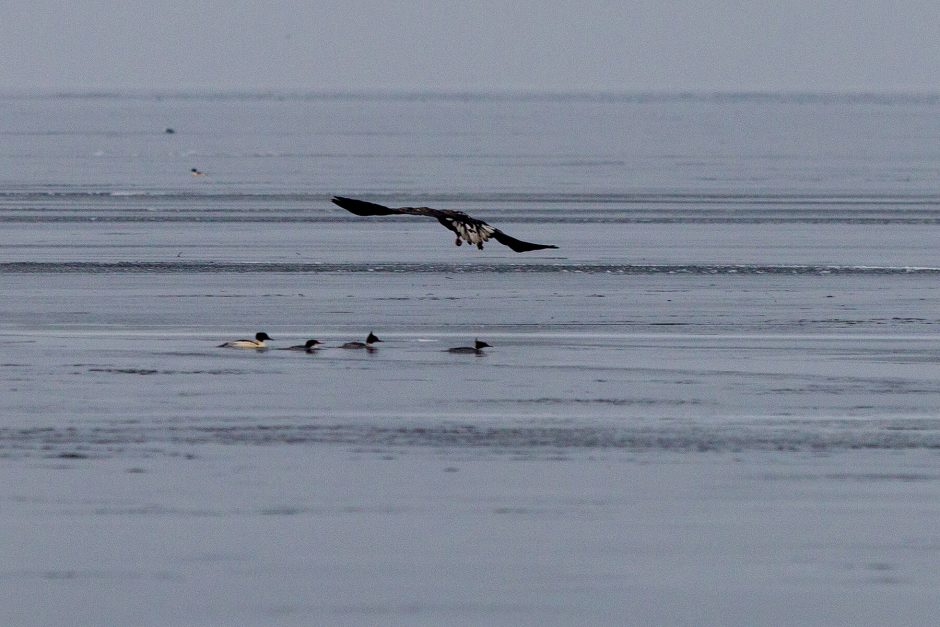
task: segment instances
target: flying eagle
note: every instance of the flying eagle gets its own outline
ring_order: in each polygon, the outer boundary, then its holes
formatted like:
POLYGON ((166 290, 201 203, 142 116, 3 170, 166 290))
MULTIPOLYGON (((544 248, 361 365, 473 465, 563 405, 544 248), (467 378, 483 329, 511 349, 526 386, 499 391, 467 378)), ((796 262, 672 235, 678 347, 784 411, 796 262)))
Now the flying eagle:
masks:
POLYGON ((516 252, 524 252, 545 249, 554 249, 558 246, 531 243, 514 238, 493 227, 485 222, 474 218, 460 211, 452 210, 440 210, 427 207, 408 207, 392 208, 365 201, 336 196, 332 199, 333 203, 359 216, 412 215, 436 218, 440 224, 456 234, 455 245, 460 246, 465 241, 483 250, 483 243, 492 238, 516 252))

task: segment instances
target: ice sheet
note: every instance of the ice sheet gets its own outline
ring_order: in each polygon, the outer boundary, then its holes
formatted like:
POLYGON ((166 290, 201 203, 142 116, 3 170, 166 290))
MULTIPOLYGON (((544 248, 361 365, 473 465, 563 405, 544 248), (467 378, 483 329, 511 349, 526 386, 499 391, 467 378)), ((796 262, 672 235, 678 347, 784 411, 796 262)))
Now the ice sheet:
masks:
POLYGON ((936 98, 788 97, 423 98, 334 96, 9 97, 10 125, 0 133, 0 517, 0 623, 15 625, 603 624, 828 625, 929 624, 940 610, 937 531, 940 433, 940 298, 937 293, 936 98), (464 209, 517 237, 560 245, 558 250, 518 255, 492 243, 483 252, 455 246, 434 221, 357 219, 328 204, 331 194, 361 195, 380 202, 464 209), (264 330, 274 338, 268 351, 222 349, 217 344, 264 330), (337 348, 371 331, 385 340, 374 353, 337 348), (482 356, 447 353, 477 337, 494 345, 482 356), (315 354, 276 350, 310 338, 325 341, 315 354))

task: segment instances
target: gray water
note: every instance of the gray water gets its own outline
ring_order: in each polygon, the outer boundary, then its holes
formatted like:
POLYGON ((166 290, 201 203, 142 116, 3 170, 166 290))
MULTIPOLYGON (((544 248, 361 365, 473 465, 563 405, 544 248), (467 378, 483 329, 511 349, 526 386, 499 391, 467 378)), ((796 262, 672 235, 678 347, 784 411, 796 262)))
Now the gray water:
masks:
POLYGON ((263 624, 500 624, 596 622, 650 624, 852 624, 917 621, 936 612, 937 449, 940 444, 940 267, 935 250, 940 228, 940 98, 929 96, 707 95, 283 94, 110 94, 10 95, 0 98, 0 462, 13 481, 0 494, 0 532, 17 547, 0 566, 0 589, 18 599, 0 613, 6 623, 263 624), (416 218, 358 218, 329 203, 334 194, 389 204, 461 209, 521 239, 558 245, 559 249, 517 254, 491 241, 483 251, 461 247, 437 223, 416 218), (263 330, 275 338, 267 352, 224 350, 216 344, 263 330), (335 348, 371 330, 386 340, 375 353, 335 348), (484 356, 448 354, 477 337, 494 345, 484 356), (326 343, 315 355, 277 350, 309 337, 326 343), (640 601, 666 593, 670 604, 640 601), (86 603, 111 589, 108 602, 86 603))

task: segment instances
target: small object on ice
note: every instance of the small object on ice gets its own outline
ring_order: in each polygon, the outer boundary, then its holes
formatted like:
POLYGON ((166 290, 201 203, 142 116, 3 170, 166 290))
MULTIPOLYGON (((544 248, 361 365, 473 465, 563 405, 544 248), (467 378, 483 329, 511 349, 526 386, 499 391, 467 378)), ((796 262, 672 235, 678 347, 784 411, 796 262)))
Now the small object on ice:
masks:
POLYGON ((440 210, 427 207, 411 207, 391 208, 365 201, 336 196, 332 199, 333 203, 359 216, 412 215, 436 218, 440 224, 456 234, 455 244, 460 247, 464 241, 482 250, 483 244, 491 238, 517 252, 523 252, 544 249, 554 249, 558 246, 531 243, 513 238, 483 221, 473 218, 465 213, 453 210, 440 210))
POLYGON ((483 355, 484 353, 482 349, 488 347, 492 347, 487 343, 475 338, 474 346, 472 347, 467 346, 450 348, 447 352, 457 354, 470 354, 483 355))
POLYGON ((175 130, 173 128, 169 127, 167 127, 164 132, 166 133, 164 134, 175 134, 175 130))
POLYGON ((75 452, 62 452, 57 455, 58 458, 63 459, 87 459, 89 456, 83 453, 75 452))
POLYGON ((218 347, 235 348, 260 349, 265 349, 266 347, 265 341, 272 339, 264 332, 260 332, 255 335, 255 339, 242 339, 231 341, 218 345, 218 347))
POLYGON ((206 174, 196 168, 191 168, 191 175, 194 176, 205 176, 206 174))
POLYGON ((310 353, 316 352, 318 349, 315 347, 323 343, 318 340, 314 339, 309 339, 302 345, 296 345, 280 349, 281 350, 304 351, 310 353))
POLYGON ((382 342, 374 333, 370 332, 367 337, 365 342, 353 341, 342 344, 339 348, 350 349, 363 349, 376 350, 371 344, 378 342, 382 342))

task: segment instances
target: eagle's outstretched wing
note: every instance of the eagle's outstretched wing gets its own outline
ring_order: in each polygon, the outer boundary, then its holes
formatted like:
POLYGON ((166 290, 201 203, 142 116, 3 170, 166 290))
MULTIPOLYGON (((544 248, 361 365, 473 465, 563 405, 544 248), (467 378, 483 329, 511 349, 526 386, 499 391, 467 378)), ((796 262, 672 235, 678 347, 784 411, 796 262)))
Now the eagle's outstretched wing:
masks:
POLYGON ((332 199, 333 203, 345 209, 358 216, 379 216, 401 214, 400 210, 369 202, 337 196, 332 199))
POLYGON ((554 245, 545 245, 523 241, 512 237, 497 229, 493 232, 493 238, 500 243, 508 247, 516 252, 525 252, 544 249, 557 249, 558 247, 554 245))
POLYGON ((529 243, 512 237, 484 222, 459 211, 449 210, 440 210, 427 207, 410 207, 392 208, 369 202, 337 196, 332 199, 333 203, 359 216, 380 216, 401 214, 432 217, 457 235, 455 242, 458 246, 464 241, 483 249, 483 243, 491 238, 517 252, 524 252, 536 250, 557 248, 558 246, 529 243))

